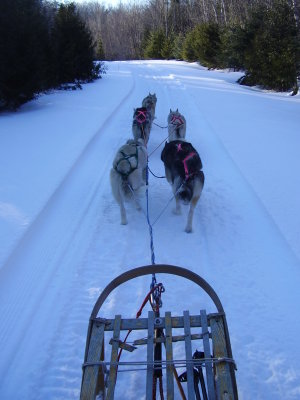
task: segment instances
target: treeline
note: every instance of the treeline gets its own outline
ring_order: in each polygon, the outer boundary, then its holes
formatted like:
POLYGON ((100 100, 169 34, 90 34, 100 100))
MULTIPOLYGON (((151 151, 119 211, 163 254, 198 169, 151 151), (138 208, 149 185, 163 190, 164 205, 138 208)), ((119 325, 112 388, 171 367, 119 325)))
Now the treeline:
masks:
POLYGON ((259 85, 265 88, 281 91, 293 90, 294 94, 298 91, 297 79, 300 69, 300 56, 299 48, 300 38, 299 23, 300 9, 299 0, 154 0, 150 0, 145 3, 133 3, 128 6, 120 5, 116 8, 108 8, 96 2, 82 4, 78 10, 89 27, 96 45, 96 54, 99 59, 115 60, 138 59, 175 59, 199 62, 209 68, 227 68, 246 71, 239 83, 250 85, 259 85))
POLYGON ((102 64, 94 64, 94 45, 92 36, 78 12, 74 4, 67 5, 39 0, 0 0, 0 109, 15 109, 22 104, 35 97, 38 93, 54 88, 61 87, 66 84, 79 87, 80 83, 90 81, 100 76, 102 64))

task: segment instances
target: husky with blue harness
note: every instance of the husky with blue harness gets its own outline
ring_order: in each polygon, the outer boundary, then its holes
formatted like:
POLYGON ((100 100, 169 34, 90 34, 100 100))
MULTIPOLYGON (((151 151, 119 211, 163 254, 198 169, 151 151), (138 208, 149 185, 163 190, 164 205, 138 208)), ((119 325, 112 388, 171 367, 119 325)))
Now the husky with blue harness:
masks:
POLYGON ((126 225, 127 223, 127 218, 124 204, 125 200, 133 199, 136 204, 136 208, 140 210, 140 208, 135 195, 140 188, 146 185, 147 154, 147 150, 142 139, 135 140, 130 140, 118 150, 113 162, 113 167, 110 172, 110 181, 113 195, 120 207, 121 217, 121 224, 126 225))

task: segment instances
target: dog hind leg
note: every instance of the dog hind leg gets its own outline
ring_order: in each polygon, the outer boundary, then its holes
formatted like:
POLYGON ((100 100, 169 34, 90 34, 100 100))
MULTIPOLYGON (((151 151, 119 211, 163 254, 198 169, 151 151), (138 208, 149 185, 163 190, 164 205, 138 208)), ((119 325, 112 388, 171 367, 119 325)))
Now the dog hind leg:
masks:
POLYGON ((175 208, 172 212, 176 215, 181 215, 181 207, 180 198, 177 192, 179 192, 179 191, 182 186, 182 181, 180 177, 176 177, 172 186, 173 191, 175 198, 175 208))
POLYGON ((111 186, 113 195, 116 201, 119 205, 120 206, 121 222, 122 225, 126 225, 128 223, 127 219, 126 212, 124 205, 124 196, 122 190, 122 179, 118 173, 113 169, 111 169, 110 176, 111 186))
POLYGON ((191 200, 190 205, 185 232, 190 233, 192 232, 192 226, 194 211, 200 197, 203 188, 204 180, 204 176, 202 172, 202 178, 196 178, 195 184, 194 187, 193 196, 191 200))
POLYGON ((194 211, 198 201, 200 197, 201 196, 194 196, 191 201, 188 215, 187 222, 185 230, 186 233, 191 233, 192 231, 192 226, 194 211))
POLYGON ((176 195, 175 198, 175 209, 173 209, 173 213, 176 215, 181 215, 181 207, 180 200, 176 195))

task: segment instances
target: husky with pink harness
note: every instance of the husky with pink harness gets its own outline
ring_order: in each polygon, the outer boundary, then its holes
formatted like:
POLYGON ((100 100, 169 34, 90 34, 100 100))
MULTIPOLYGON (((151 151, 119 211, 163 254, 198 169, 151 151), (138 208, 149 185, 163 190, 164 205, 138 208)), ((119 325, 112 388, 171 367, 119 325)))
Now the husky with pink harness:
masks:
POLYGON ((144 141, 145 147, 147 144, 149 139, 151 127, 151 116, 149 112, 146 107, 142 107, 134 109, 132 126, 132 130, 133 136, 135 141, 141 139, 144 141))
POLYGON ((174 140, 165 143, 165 146, 161 154, 161 160, 164 162, 166 178, 172 187, 176 203, 175 214, 181 214, 181 208, 180 203, 189 204, 190 206, 185 231, 188 233, 192 232, 192 225, 194 210, 200 197, 204 184, 204 174, 202 170, 202 163, 199 154, 191 144, 182 140, 174 140))
POLYGON ((169 141, 176 140, 184 140, 186 135, 186 120, 184 116, 176 109, 174 112, 170 108, 170 112, 167 119, 168 125, 168 137, 169 141))

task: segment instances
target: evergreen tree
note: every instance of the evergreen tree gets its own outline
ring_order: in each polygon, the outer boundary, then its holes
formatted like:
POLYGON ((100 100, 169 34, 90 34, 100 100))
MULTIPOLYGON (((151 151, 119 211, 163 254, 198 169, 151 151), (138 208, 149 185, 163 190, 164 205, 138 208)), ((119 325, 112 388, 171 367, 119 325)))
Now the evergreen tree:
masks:
POLYGON ((214 68, 221 65, 221 43, 219 27, 216 23, 205 23, 195 27, 192 31, 187 34, 186 39, 184 45, 183 52, 184 58, 188 61, 199 61, 201 64, 210 68, 214 68))
POLYGON ((266 88, 284 91, 297 87, 297 56, 299 47, 297 39, 297 30, 294 15, 290 6, 287 0, 275 0, 272 7, 261 5, 255 10, 247 27, 248 45, 245 54, 245 61, 246 75, 241 79, 241 83, 251 85, 256 84, 266 88))
POLYGON ((98 77, 99 67, 94 65, 93 58, 94 49, 91 35, 77 12, 75 3, 65 4, 61 4, 55 17, 52 34, 53 50, 56 62, 55 68, 56 74, 56 80, 57 84, 78 81, 89 81, 98 77))
POLYGON ((195 47, 194 43, 195 44, 196 31, 195 29, 187 33, 183 44, 183 49, 182 53, 183 57, 186 61, 193 62, 197 61, 197 56, 195 47))
POLYGON ((40 91, 48 88, 50 84, 47 75, 47 58, 46 51, 49 47, 48 23, 39 0, 1 0, 0 7, 0 108, 16 108, 23 103, 31 99, 40 91))
POLYGON ((163 59, 163 57, 162 52, 165 41, 165 35, 163 31, 162 30, 152 31, 151 33, 145 48, 144 55, 145 58, 154 59, 163 59))
POLYGON ((183 51, 184 43, 185 39, 183 34, 181 33, 176 36, 175 35, 173 46, 173 57, 177 60, 182 60, 183 58, 183 51))
POLYGON ((196 29, 195 44, 194 44, 197 57, 201 64, 209 68, 214 68, 220 66, 220 52, 221 54, 220 43, 221 45, 219 26, 214 23, 206 23, 199 25, 196 29))
POLYGON ((168 35, 170 36, 166 37, 163 43, 162 49, 161 52, 161 56, 165 59, 169 59, 174 58, 173 53, 174 40, 173 35, 168 35))
POLYGON ((100 37, 97 42, 96 53, 95 55, 97 60, 105 60, 105 54, 103 46, 103 43, 101 37, 100 37))
POLYGON ((237 25, 226 27, 222 30, 221 37, 221 50, 220 63, 224 68, 228 68, 236 70, 241 70, 245 68, 245 52, 247 48, 247 44, 246 33, 245 29, 237 25))

